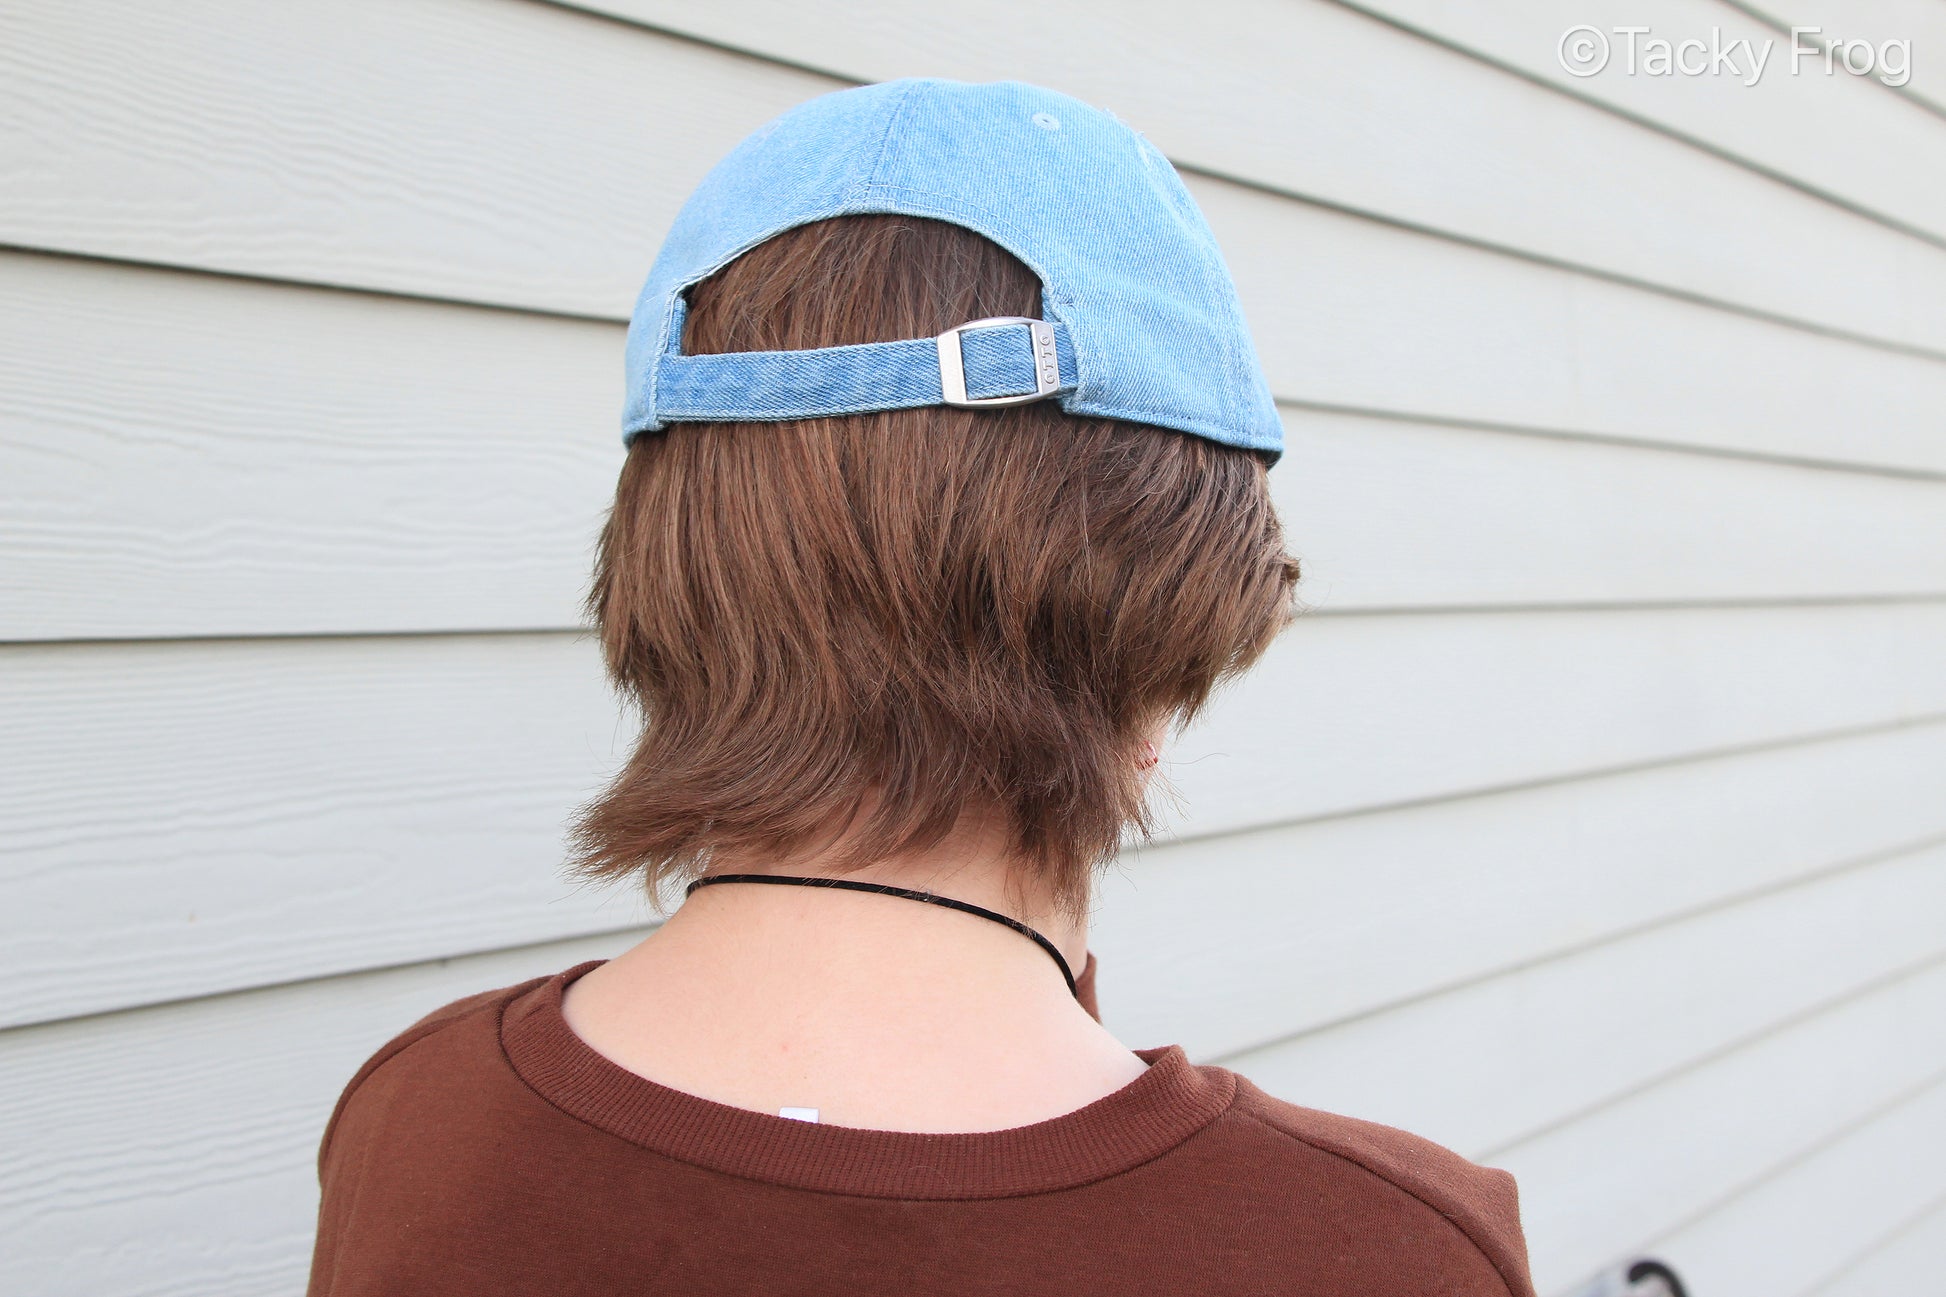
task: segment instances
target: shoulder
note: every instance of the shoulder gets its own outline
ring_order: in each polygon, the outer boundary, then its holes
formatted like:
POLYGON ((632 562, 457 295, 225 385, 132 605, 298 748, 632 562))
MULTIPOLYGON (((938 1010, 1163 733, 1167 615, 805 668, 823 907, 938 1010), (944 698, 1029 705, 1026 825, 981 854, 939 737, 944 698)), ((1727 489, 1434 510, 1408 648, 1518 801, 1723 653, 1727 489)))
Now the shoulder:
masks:
POLYGON ((507 1157, 508 1146, 536 1143, 554 1111, 525 1087, 508 1062, 502 1044, 502 1022, 555 979, 575 969, 457 998, 416 1020, 374 1050, 346 1084, 326 1124, 318 1151, 319 1202, 309 1292, 341 1294, 412 1292, 512 1291, 481 1280, 478 1267, 497 1257, 478 1248, 480 1203, 518 1201, 520 1179, 532 1169, 525 1160, 507 1157))
POLYGON ((318 1149, 321 1170, 352 1105, 371 1091, 424 1082, 437 1083, 439 1077, 464 1078, 470 1070, 469 1061, 490 1065, 499 1061, 498 1031, 501 1015, 507 1005, 554 978, 571 976, 576 968, 466 995, 430 1011, 386 1041, 363 1062, 343 1089, 328 1120, 318 1149))
POLYGON ((1450 1264, 1465 1264, 1483 1276, 1480 1292, 1525 1297, 1533 1295, 1515 1180, 1508 1171, 1478 1164, 1431 1140, 1391 1126, 1301 1106, 1275 1098, 1242 1076, 1235 1076, 1236 1096, 1228 1116, 1255 1125, 1267 1139, 1302 1153, 1315 1165, 1332 1169, 1335 1191, 1359 1199, 1351 1209, 1365 1226, 1382 1219, 1400 1243, 1450 1256, 1450 1264))

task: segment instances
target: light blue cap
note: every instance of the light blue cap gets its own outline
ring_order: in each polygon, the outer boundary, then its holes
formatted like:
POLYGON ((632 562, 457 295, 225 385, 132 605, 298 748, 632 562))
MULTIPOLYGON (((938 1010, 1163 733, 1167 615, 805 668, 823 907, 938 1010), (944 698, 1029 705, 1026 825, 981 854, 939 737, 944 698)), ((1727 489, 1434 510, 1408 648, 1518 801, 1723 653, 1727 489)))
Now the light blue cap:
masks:
POLYGON ((751 135, 711 171, 677 216, 635 306, 628 334, 624 443, 673 421, 781 420, 937 405, 998 405, 1052 398, 1067 412, 1172 428, 1233 446, 1281 454, 1282 428, 1215 238, 1170 163, 1147 140, 1112 116, 1057 92, 1017 82, 974 84, 939 79, 905 79, 830 93, 800 104, 751 135), (1008 250, 1040 277, 1041 320, 972 321, 939 337, 793 351, 691 356, 681 352, 686 290, 758 244, 788 229, 825 218, 864 213, 907 214, 967 226, 1008 250))

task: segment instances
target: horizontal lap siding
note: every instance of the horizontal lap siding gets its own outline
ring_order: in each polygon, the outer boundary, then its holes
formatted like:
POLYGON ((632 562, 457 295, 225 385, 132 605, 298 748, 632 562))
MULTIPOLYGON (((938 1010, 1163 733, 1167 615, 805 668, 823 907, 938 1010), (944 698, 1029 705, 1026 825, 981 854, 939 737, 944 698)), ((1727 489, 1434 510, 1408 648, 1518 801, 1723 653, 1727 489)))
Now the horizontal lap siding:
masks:
MULTIPOLYGON (((1398 1122, 1517 1171, 1542 1290, 1556 1294, 1639 1248, 1667 1252, 1699 1291, 1869 1293, 1935 1273, 1940 1171, 1909 1148, 1938 1134, 1946 825, 1946 119, 1912 88, 1772 76, 1756 88, 1560 75, 1550 5, 1237 0, 1195 25, 1157 3, 1001 7, 976 31, 928 5, 499 0, 75 7, 39 0, 0 13, 0 244, 0 571, 0 964, 11 993, 0 1043, 0 1138, 29 1168, 0 1191, 0 1249, 44 1292, 294 1292, 307 1252, 314 1144, 335 1091, 369 1050, 438 1002, 625 948, 651 916, 638 898, 579 890, 557 875, 565 819, 613 768, 631 734, 578 627, 591 547, 619 459, 620 323, 674 209, 716 156, 779 109, 845 83, 911 73, 1033 79, 1106 103, 1178 159, 1235 272, 1291 441, 1272 482, 1304 566, 1308 616, 1167 755, 1187 812, 1107 875, 1095 938, 1109 1023, 1134 1045, 1178 1041, 1298 1101, 1398 1122)), ((1819 0, 1630 10, 1609 24, 1718 22, 1734 37, 1836 13, 1819 0)), ((1874 40, 1923 17, 1904 0, 1845 11, 1874 40)))
MULTIPOLYGON (((1907 730, 1707 763, 1685 824, 1658 823, 1654 811, 1682 801, 1672 768, 1262 835, 1270 851, 1219 838, 1158 848, 1109 889, 1100 939, 1106 1018, 1131 1043, 1182 1039, 1294 1099, 1419 1127, 1470 1154, 1505 1161, 1557 1131, 1556 1118, 1620 1105, 1736 1059, 1762 1030, 1851 1023, 1855 1069, 1889 1068, 1887 1048, 1923 1044, 1932 987, 1939 943, 1921 908, 1938 902, 1940 841, 1889 843, 1892 833, 1938 823, 1936 804, 1905 806, 1872 783, 1843 784, 1842 772, 1936 760, 1941 734, 1907 730), (1254 886, 1255 905, 1303 955, 1265 961, 1266 935, 1179 903, 1195 893, 1242 898, 1254 886), (1742 929, 1773 920, 1780 936, 1802 935, 1822 917, 1860 940, 1812 931, 1802 968, 1775 949, 1724 975, 1742 929), (1838 824, 1802 809, 1818 789, 1833 798, 1864 798, 1857 820, 1838 824), (1276 991, 1285 1013, 1238 1026, 1231 1000, 1276 991), (1491 877, 1479 862, 1525 850, 1527 858, 1495 879, 1497 906, 1466 881, 1491 877), (1148 991, 1163 973, 1192 988, 1157 1012, 1148 991), (1634 949, 1659 976, 1637 998, 1626 957, 1634 949), (1242 1053, 1238 1041, 1308 1027, 1299 1037, 1242 1053), (1906 1005, 1906 1035, 1884 1030, 1887 999, 1906 1005), (1683 998, 1682 973, 1714 988, 1706 1003, 1683 998), (1218 1034, 1185 1029, 1214 1010, 1231 1019, 1218 1034), (1226 940, 1245 953, 1229 961, 1198 953, 1226 940), (1579 797, 1581 806, 1536 808, 1531 798, 1579 797), (1524 1074, 1563 1067, 1542 1087, 1522 1085, 1524 1074), (1523 832, 1523 822, 1557 826, 1557 838, 1523 832), (1625 846, 1607 821, 1645 834, 1625 846), (1729 876, 1707 872, 1713 857, 1740 867, 1729 876), (1390 952, 1383 962, 1358 956, 1377 941, 1390 952), (1655 867, 1632 875, 1617 865, 1633 858, 1655 867), (1141 955, 1170 948, 1169 969, 1141 955), (1369 846, 1347 836, 1369 825, 1369 846)), ((5 1247, 35 1264, 62 1257, 60 1292, 144 1291, 263 1292, 296 1271, 313 1192, 311 1158, 333 1095, 364 1056, 427 1009, 463 994, 620 951, 641 934, 623 930, 585 939, 239 993, 0 1033, 0 1070, 18 1089, 0 1128, 25 1170, 0 1192, 5 1247), (156 1246, 135 1257, 111 1241, 154 1230, 156 1246)), ((1743 1131, 1741 1145, 1698 1161, 1699 1193, 1763 1176, 1784 1136, 1825 1137, 1855 1111, 1854 1095, 1827 1081, 1789 1129, 1743 1131)), ((1550 1238, 1545 1159, 1522 1178, 1537 1243, 1550 1238)), ((1763 1092, 1765 1068, 1739 1064, 1745 1095, 1763 1092)), ((1650 1117, 1607 1139, 1657 1141, 1650 1117)), ((1635 1180, 1609 1175, 1604 1193, 1625 1198, 1635 1180)), ((1583 1149, 1590 1165, 1606 1165, 1615 1147, 1583 1149)), ((1612 1201, 1574 1199, 1597 1220, 1612 1201)), ((1666 1207, 1679 1222, 1687 1180, 1666 1207)))
MULTIPOLYGON (((1946 229, 1946 138, 1901 113, 1906 107, 1834 87, 1761 83, 1757 94, 1716 98, 1678 115, 1665 132, 1646 132, 1561 89, 1506 75, 1468 46, 1466 58, 1381 20, 1389 7, 1318 0, 1232 0, 1217 21, 1187 24, 1166 0, 1091 0, 1054 6, 1003 0, 981 10, 993 32, 1034 33, 1033 39, 971 40, 951 9, 881 0, 754 0, 701 6, 677 0, 584 0, 582 6, 862 80, 913 74, 1034 80, 1114 108, 1187 166, 1476 241, 1817 323, 1937 349, 1946 303, 1923 303, 1946 229), (1868 194, 1893 216, 1851 215, 1804 188, 1833 169, 1847 199, 1868 194), (1900 267, 1924 267, 1922 281, 1899 284, 1900 267), (1872 306, 1904 302, 1896 320, 1872 306)), ((1571 21, 1545 0, 1422 6, 1515 50, 1518 69, 1579 87, 1554 67, 1555 37, 1571 21)), ((1644 23, 1643 6, 1608 0, 1618 23, 1644 23)), ((1703 6, 1704 21, 1737 27, 1740 15, 1703 6)))
MULTIPOLYGON (((0 698, 13 722, 0 736, 6 763, 21 772, 0 795, 15 846, 0 862, 17 904, 2 911, 15 1022, 386 962, 480 948, 494 939, 545 939, 603 919, 597 893, 565 894, 553 876, 566 814, 611 771, 627 735, 601 680, 593 645, 578 636, 546 635, 15 647, 1 654, 0 698)), ((1357 812, 1946 717, 1946 604, 1312 618, 1283 636, 1263 668, 1224 693, 1207 721, 1171 746, 1165 768, 1189 809, 1178 831, 1205 834, 1357 812)), ((1914 778, 1923 797, 1934 768, 1885 771, 1894 795, 1914 778)))
POLYGON ((602 679, 593 645, 555 635, 58 646, 0 652, 5 764, 22 772, 0 794, 14 849, 0 858, 10 905, 0 909, 10 1019, 30 1021, 583 933, 642 920, 629 896, 574 889, 557 877, 567 816, 612 771, 624 727, 602 679))
POLYGON ((0 482, 0 640, 560 628, 576 625, 595 540, 619 459, 619 326, 48 257, 0 254, 0 278, 20 308, 0 318, 0 482))
MULTIPOLYGON (((1895 1097, 1862 1119, 1839 1129, 1701 1219, 1657 1241, 1658 1251, 1680 1267, 1699 1293, 1745 1291, 1788 1297, 1860 1291, 1847 1280, 1861 1270, 1868 1278, 1874 1256, 1897 1249, 1908 1230, 1916 1234, 1931 1210, 1942 1202, 1939 1150, 1946 1149, 1946 1070, 1895 1097)), ((1946 1241, 1935 1226, 1931 1236, 1931 1253, 1908 1255, 1898 1287, 1883 1290, 1912 1297, 1937 1284, 1946 1241)), ((1922 1019, 1909 1025, 1922 1032, 1931 1024, 1922 1019)))
POLYGON ((1290 407, 1285 411, 1286 455, 1270 476, 1292 548, 1302 559, 1305 603, 1315 612, 1403 609, 1937 597, 1946 593, 1946 482, 1847 472, 1580 438, 1523 435, 1290 407))
POLYGON ((1922 850, 1946 835, 1936 773, 1946 761, 1946 723, 1847 736, 1153 848, 1110 872, 1095 947, 1103 963, 1103 1005, 1110 1022, 1132 1039, 1178 1039, 1201 1058, 1304 1045, 1307 1034, 1368 1018, 1379 1010, 1698 915, 1736 902, 1922 850), (1168 959, 1148 956, 1161 943, 1168 959))
POLYGON ((1822 45, 1833 41, 1863 39, 1879 48, 1889 41, 1909 41, 1913 51, 1909 80, 1898 91, 1946 118, 1946 52, 1946 9, 1934 0, 1737 0, 1737 6, 1785 31, 1792 26, 1819 27, 1818 34, 1805 39, 1822 45))
MULTIPOLYGON (((1911 1297, 1939 1272, 1940 1257, 1946 1257, 1946 1192, 1942 1192, 1913 1215, 1881 1229, 1879 1235, 1855 1254, 1842 1269, 1806 1291, 1806 1297, 1911 1297)), ((1934 1136, 1934 1148, 1941 1137, 1934 1136)))
MULTIPOLYGON (((1320 608, 1942 595, 1946 590, 1946 363, 1821 337, 1222 185, 1205 194, 1242 277, 1274 389, 1285 399, 1291 449, 1275 475, 1300 552, 1315 546, 1307 599, 1320 608), (1331 255, 1291 257, 1292 242, 1331 255)), ((0 252, 0 274, 20 308, 0 322, 0 478, 0 639, 558 628, 576 625, 592 547, 618 461, 619 325, 0 252)))
MULTIPOLYGON (((1706 1062, 1726 1049, 1946 962, 1946 937, 1936 920, 1946 909, 1946 832, 1922 847, 1897 851, 1685 914, 1549 958, 1533 961, 1372 1015, 1362 1016, 1224 1060, 1291 1100, 1412 1129, 1477 1157, 1492 1158, 1538 1131, 1558 1126, 1706 1062)), ((1686 1150, 1665 1150, 1679 1163, 1686 1150)))
MULTIPOLYGON (((1888 342, 1946 352, 1945 144, 1910 105, 1807 82, 1777 89, 1813 99, 1787 119, 1758 112, 1764 145, 1813 165, 1862 169, 1898 212, 1930 210, 1938 229, 1921 238, 1693 146, 1324 0, 1231 0, 1222 21, 1186 25, 1163 3, 1010 4, 986 13, 981 41, 948 8, 894 4, 672 4, 616 0, 610 10, 829 71, 823 76, 522 0, 382 0, 268 8, 234 0, 87 8, 40 0, 10 7, 0 47, 0 82, 21 125, 0 155, 8 196, 0 238, 16 244, 590 314, 625 315, 661 232, 702 171, 747 131, 792 102, 851 81, 924 72, 974 79, 1017 76, 1073 91, 1117 110, 1188 167, 1419 228, 1888 342)), ((1712 121, 1762 98, 1759 94, 1711 106, 1712 121)), ((1552 31, 1524 41, 1551 62, 1552 31)))
MULTIPOLYGON (((1545 0, 1498 0, 1459 4, 1428 0, 1347 0, 1353 6, 1480 58, 1540 80, 1568 94, 1613 107, 1817 196, 1934 242, 1946 241, 1946 135, 1928 108, 1866 77, 1824 76, 1822 61, 1806 60, 1791 74, 1789 25, 1820 20, 1772 16, 1794 7, 1794 0, 1696 4, 1683 0, 1590 0, 1568 11, 1545 0), (1615 27, 1650 27, 1640 39, 1711 40, 1715 28, 1724 42, 1775 43, 1762 76, 1749 86, 1748 57, 1739 63, 1744 75, 1659 76, 1628 72, 1626 40, 1615 27), (1607 33, 1612 57, 1598 75, 1579 77, 1564 72, 1556 52, 1564 30, 1583 23, 1607 33)), ((1915 66, 1938 65, 1937 22, 1894 22, 1915 40, 1915 66)), ((1843 1, 1847 10, 1890 9, 1891 5, 1843 1)), ((1788 256, 1793 264, 1805 257, 1811 246, 1799 245, 1788 256)))
MULTIPOLYGON (((1493 1160, 1519 1178, 1538 1285, 1553 1292, 1613 1258, 1639 1248, 1651 1251, 1684 1227, 1718 1213, 1842 1133, 1946 1077, 1946 1040, 1935 1024, 1946 1018, 1946 964, 1935 965, 1787 1024, 1682 1072, 1496 1153, 1493 1160)), ((1737 1251, 1714 1259, 1713 1268, 1740 1276, 1738 1291, 1767 1292, 1763 1285, 1741 1286, 1742 1277, 1767 1273, 1772 1263, 1737 1251)), ((1780 1230, 1803 1225, 1785 1216, 1772 1222, 1780 1230)))
POLYGON ((0 79, 13 130, 0 154, 0 181, 8 195, 0 239, 14 244, 216 270, 622 319, 679 203, 716 158, 775 112, 841 83, 673 41, 645 37, 529 0, 368 0, 262 6, 243 0, 193 0, 160 8, 130 0, 84 10, 55 0, 35 0, 0 15, 0 79))
POLYGON ((0 1034, 0 1071, 8 1090, 0 1111, 0 1142, 8 1151, 8 1175, 0 1180, 0 1250, 21 1290, 42 1297, 259 1297, 302 1293, 316 1211, 316 1152, 326 1119, 343 1085, 370 1053, 422 1015, 452 999, 621 952, 639 933, 548 945, 399 969, 377 971, 0 1034))
POLYGON ((1259 340, 1271 388, 1284 400, 1909 472, 1938 478, 1946 464, 1941 412, 1946 361, 1835 338, 1614 283, 1224 184, 1201 185, 1197 194, 1240 277, 1243 306, 1259 340))

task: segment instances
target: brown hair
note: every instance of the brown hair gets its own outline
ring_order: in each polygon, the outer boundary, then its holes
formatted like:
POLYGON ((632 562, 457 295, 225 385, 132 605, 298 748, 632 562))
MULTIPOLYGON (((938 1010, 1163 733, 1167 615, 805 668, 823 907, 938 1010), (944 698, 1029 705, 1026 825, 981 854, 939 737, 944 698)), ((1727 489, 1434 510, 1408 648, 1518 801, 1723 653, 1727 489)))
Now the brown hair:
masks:
MULTIPOLYGON (((1052 401, 984 410, 939 407, 787 422, 680 423, 634 440, 603 532, 588 606, 611 678, 647 722, 627 765, 574 822, 577 872, 600 879, 641 871, 651 893, 724 860, 791 854, 845 836, 842 870, 941 842, 969 813, 1002 816, 1028 877, 1071 910, 1085 906, 1096 867, 1128 828, 1151 829, 1136 753, 1156 725, 1194 714, 1220 679, 1252 663, 1289 619, 1298 566, 1285 552, 1259 455, 1169 430, 1066 414, 1052 401)), ((684 346, 692 353, 795 349, 927 336, 974 317, 1041 314, 1039 280, 1001 247, 958 225, 897 216, 852 216, 797 227, 758 246, 691 291, 684 346)))

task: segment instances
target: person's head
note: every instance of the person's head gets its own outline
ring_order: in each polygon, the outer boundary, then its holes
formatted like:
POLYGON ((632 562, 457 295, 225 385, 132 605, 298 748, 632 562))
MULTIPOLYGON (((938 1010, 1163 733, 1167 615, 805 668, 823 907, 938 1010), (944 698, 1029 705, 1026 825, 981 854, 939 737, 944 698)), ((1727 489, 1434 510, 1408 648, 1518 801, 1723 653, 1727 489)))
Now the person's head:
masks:
MULTIPOLYGON (((791 858, 846 831, 849 860, 860 865, 933 844, 973 816, 1001 825, 1032 887, 1076 907, 1125 831, 1147 829, 1142 745, 1199 708, 1220 680, 1254 661, 1289 618, 1296 573, 1270 502, 1263 455, 1172 430, 1070 414, 1044 402, 997 409, 925 408, 778 422, 682 422, 633 440, 603 535, 589 605, 610 675, 648 720, 626 768, 577 820, 578 867, 595 877, 641 873, 652 886, 716 865, 791 858)), ((691 353, 792 350, 928 336, 968 319, 1037 313, 1041 283, 995 243, 955 224, 871 214, 801 225, 758 246, 691 291, 685 345, 691 353)))
POLYGON ((1007 859, 1014 895, 1080 914, 1096 867, 1130 830, 1148 830, 1146 748, 1258 655, 1290 617, 1297 565, 1285 552, 1264 477, 1283 432, 1215 240, 1173 168, 1146 140, 1110 115, 1040 87, 908 79, 807 100, 749 137, 710 173, 679 214, 639 298, 628 333, 624 466, 588 602, 611 677, 648 721, 627 766, 576 821, 576 867, 593 878, 641 873, 652 894, 694 872, 783 868, 812 856, 839 873, 966 840, 1007 859))

